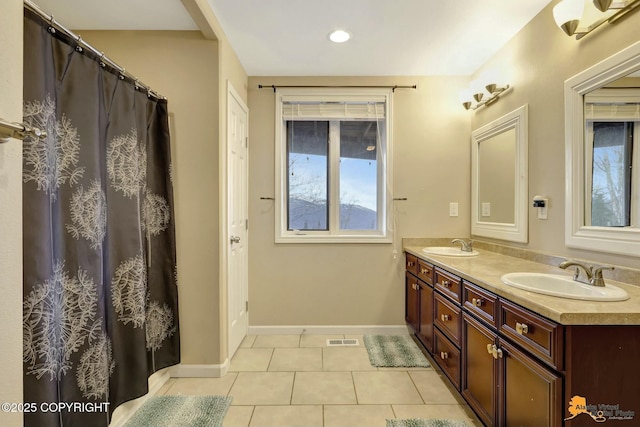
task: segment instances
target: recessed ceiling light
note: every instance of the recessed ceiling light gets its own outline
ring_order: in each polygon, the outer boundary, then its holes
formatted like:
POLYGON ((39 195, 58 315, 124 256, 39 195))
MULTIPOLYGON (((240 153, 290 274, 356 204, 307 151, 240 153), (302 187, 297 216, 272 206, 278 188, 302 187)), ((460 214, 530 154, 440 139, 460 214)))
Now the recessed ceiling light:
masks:
POLYGON ((336 43, 341 43, 345 42, 349 40, 351 36, 350 33, 347 32, 343 30, 336 30, 329 35, 330 40, 336 43))

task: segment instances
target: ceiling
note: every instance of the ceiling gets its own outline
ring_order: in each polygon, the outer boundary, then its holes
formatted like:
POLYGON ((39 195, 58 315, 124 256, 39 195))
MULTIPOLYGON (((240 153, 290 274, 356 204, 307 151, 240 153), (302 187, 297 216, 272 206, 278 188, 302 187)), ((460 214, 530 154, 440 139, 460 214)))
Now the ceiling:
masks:
MULTIPOLYGON (((207 0, 249 76, 365 75, 369 76, 436 75, 471 75, 548 4, 550 0, 365 0, 207 0), (328 34, 335 29, 344 29, 352 34, 352 39, 342 45, 328 41, 328 34)), ((197 27, 179 0, 34 0, 38 5, 63 25, 81 34, 81 29, 120 30, 127 29, 150 30, 193 30, 197 27)))

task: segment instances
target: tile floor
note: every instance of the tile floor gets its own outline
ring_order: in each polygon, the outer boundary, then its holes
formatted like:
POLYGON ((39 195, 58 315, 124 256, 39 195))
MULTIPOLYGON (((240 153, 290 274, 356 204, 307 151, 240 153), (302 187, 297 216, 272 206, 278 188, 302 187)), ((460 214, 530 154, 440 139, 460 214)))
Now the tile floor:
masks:
POLYGON ((232 396, 233 400, 224 421, 223 427, 348 427, 384 427, 389 418, 432 418, 465 419, 470 426, 479 427, 483 426, 463 401, 452 393, 446 381, 435 368, 377 368, 371 366, 361 336, 341 335, 259 335, 246 337, 231 361, 229 372, 222 378, 171 378, 158 393, 167 395, 184 394, 194 395, 203 394, 232 396), (326 347, 326 340, 330 338, 358 338, 360 346, 356 347, 326 347))

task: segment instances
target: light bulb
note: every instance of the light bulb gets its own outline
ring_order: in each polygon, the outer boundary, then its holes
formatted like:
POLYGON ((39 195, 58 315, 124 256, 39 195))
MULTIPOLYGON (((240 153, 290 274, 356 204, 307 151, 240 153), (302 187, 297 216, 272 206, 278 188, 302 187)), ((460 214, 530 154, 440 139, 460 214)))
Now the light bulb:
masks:
POLYGON ((341 30, 336 30, 329 35, 330 40, 336 43, 341 43, 345 42, 349 40, 351 36, 347 31, 341 30))
POLYGON ((584 0, 562 0, 561 2, 554 6, 553 11, 554 19, 556 23, 566 34, 570 36, 574 34, 584 11, 584 0))

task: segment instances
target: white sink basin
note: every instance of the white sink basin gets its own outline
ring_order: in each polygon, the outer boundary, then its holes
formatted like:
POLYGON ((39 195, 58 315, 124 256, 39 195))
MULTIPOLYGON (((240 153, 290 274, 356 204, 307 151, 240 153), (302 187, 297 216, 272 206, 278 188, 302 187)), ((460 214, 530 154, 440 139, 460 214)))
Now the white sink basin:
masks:
POLYGON ((460 247, 448 246, 446 247, 426 247, 422 249, 425 253, 429 254, 438 255, 460 257, 470 257, 479 255, 479 252, 474 250, 470 252, 466 252, 462 251, 460 247))
POLYGON ((516 273, 509 273, 502 276, 501 279, 505 284, 521 289, 532 292, 564 298, 583 300, 600 301, 620 301, 627 300, 629 297, 625 290, 615 286, 607 284, 603 287, 599 287, 578 282, 573 280, 571 276, 539 273, 520 272, 516 273))

